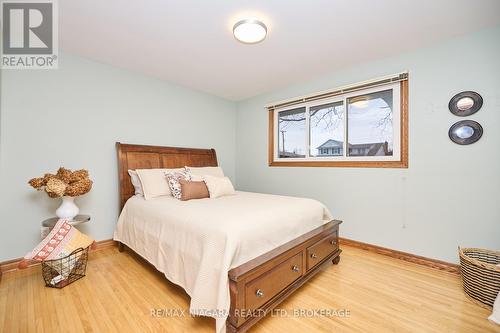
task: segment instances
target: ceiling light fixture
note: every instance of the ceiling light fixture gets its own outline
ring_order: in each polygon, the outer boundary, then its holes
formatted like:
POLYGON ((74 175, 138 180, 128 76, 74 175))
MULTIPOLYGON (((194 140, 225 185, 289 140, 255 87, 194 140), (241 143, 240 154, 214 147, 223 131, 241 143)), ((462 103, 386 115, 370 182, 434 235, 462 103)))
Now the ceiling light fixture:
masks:
POLYGON ((236 39, 241 42, 247 44, 254 44, 260 42, 265 39, 267 33, 267 29, 266 25, 262 22, 256 19, 245 19, 236 23, 233 28, 233 34, 236 39))

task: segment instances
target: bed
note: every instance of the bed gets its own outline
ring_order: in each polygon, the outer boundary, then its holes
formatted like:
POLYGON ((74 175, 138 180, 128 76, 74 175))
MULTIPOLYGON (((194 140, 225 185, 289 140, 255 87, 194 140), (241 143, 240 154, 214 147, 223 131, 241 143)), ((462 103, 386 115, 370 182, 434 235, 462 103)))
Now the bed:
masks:
POLYGON ((180 201, 172 197, 161 197, 148 200, 135 195, 127 170, 135 169, 218 166, 215 150, 134 145, 117 143, 121 214, 114 235, 121 251, 127 247, 151 263, 171 281, 183 287, 191 298, 190 314, 208 316, 216 318, 216 332, 244 332, 330 262, 338 264, 341 251, 338 245, 338 231, 341 221, 333 220, 327 209, 316 200, 237 191, 235 195, 212 199, 180 201))

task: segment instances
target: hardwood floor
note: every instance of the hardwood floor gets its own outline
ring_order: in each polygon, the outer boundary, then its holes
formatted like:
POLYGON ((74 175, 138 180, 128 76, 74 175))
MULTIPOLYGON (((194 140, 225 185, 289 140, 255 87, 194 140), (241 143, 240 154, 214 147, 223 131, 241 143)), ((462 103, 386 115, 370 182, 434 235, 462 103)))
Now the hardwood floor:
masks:
MULTIPOLYGON (((487 321, 490 311, 476 305, 466 298, 461 288, 460 277, 456 274, 440 271, 343 245, 341 264, 329 266, 300 289, 278 308, 288 311, 288 316, 279 316, 277 312, 258 323, 250 332, 288 332, 454 332, 500 332, 500 327, 487 321), (294 312, 302 309, 348 310, 350 315, 345 317, 325 316, 294 316, 294 312)), ((86 277, 61 290, 44 287, 39 266, 22 271, 6 272, 0 284, 0 332, 207 332, 215 332, 214 319, 183 316, 178 312, 165 317, 160 311, 155 318, 152 314, 153 309, 183 310, 188 314, 189 298, 182 289, 168 282, 161 273, 128 252, 120 253, 115 247, 91 253, 86 277)))

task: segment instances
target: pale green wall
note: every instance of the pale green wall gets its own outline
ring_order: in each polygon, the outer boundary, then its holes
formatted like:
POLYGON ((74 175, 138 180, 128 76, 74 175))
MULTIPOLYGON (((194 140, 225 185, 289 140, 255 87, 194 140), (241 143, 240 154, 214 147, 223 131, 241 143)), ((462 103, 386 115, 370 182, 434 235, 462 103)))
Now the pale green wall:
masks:
POLYGON ((0 261, 22 256, 38 242, 40 220, 52 215, 58 203, 31 189, 26 183, 28 179, 63 165, 70 168, 88 168, 95 183, 92 192, 77 200, 82 212, 91 214, 94 221, 80 228, 99 240, 110 238, 117 218, 118 189, 114 141, 148 144, 215 148, 224 171, 236 182, 238 189, 316 198, 326 204, 337 218, 343 219, 342 236, 444 260, 455 261, 457 245, 500 248, 500 118, 500 27, 445 42, 429 48, 356 67, 235 104, 218 98, 64 53, 58 70, 2 71, 0 115, 0 261), (267 163, 267 114, 264 107, 267 103, 397 72, 410 70, 410 169, 286 168, 268 168, 267 163), (478 143, 465 147, 455 145, 446 137, 449 126, 459 119, 447 111, 448 99, 457 92, 469 89, 478 91, 484 98, 484 107, 473 117, 483 125, 486 133, 478 143))
POLYGON ((60 68, 56 70, 2 70, 0 152, 0 261, 23 256, 40 241, 40 221, 54 213, 59 200, 52 200, 42 193, 37 193, 26 184, 29 179, 62 166, 70 168, 88 168, 95 185, 90 193, 76 200, 82 212, 92 214, 92 222, 82 226, 81 230, 89 233, 97 240, 110 239, 118 217, 118 186, 115 141, 121 142, 175 146, 215 148, 221 165, 229 176, 234 179, 235 156, 235 104, 222 99, 78 57, 62 53, 60 57, 60 68))
POLYGON ((341 236, 434 258, 455 262, 457 258, 457 245, 500 249, 500 26, 444 42, 424 49, 374 62, 362 64, 346 70, 326 75, 322 78, 296 85, 238 103, 236 168, 238 189, 315 198, 325 203, 336 218, 344 220, 341 230, 341 236), (263 107, 268 103, 399 72, 406 70, 410 71, 409 130, 409 169, 307 168, 267 167, 267 112, 263 107), (470 118, 479 121, 484 129, 484 136, 478 143, 468 146, 458 146, 448 139, 448 128, 461 118, 452 115, 447 108, 449 98, 463 90, 475 90, 483 96, 484 104, 481 110, 470 118))

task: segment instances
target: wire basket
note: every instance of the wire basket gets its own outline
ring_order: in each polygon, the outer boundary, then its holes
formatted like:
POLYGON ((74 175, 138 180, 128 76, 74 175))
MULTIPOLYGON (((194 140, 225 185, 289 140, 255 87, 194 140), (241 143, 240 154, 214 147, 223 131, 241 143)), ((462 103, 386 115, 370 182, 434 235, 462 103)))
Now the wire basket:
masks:
POLYGON ((79 248, 73 251, 72 253, 65 257, 57 259, 42 261, 42 274, 46 287, 57 288, 62 288, 85 276, 88 257, 89 246, 86 248, 79 248))
POLYGON ((460 263, 463 282, 463 287, 466 294, 481 305, 491 308, 500 290, 500 258, 500 252, 490 250, 474 248, 459 248, 460 263))

